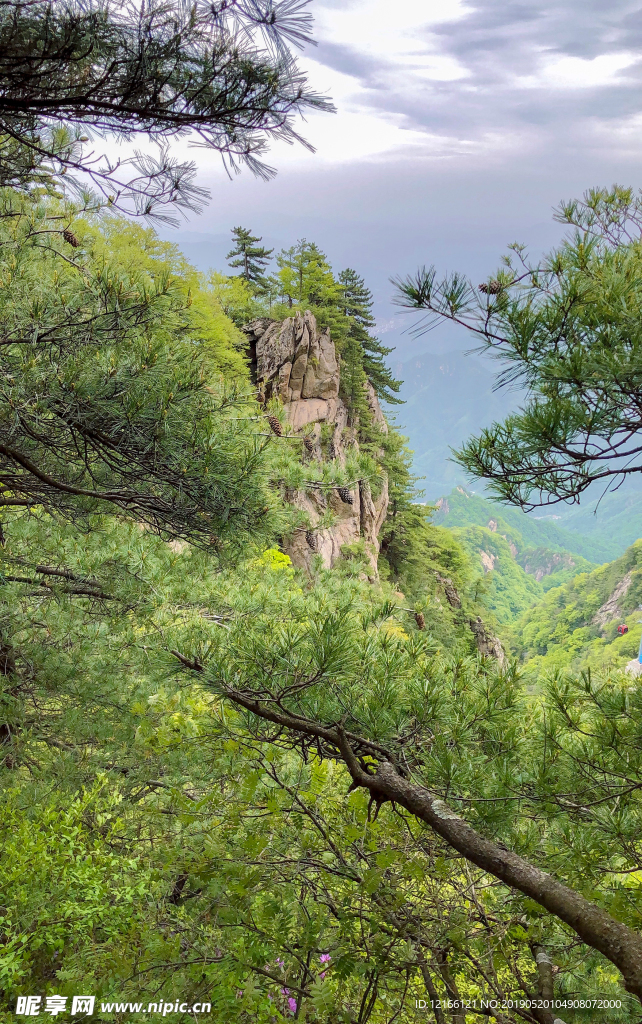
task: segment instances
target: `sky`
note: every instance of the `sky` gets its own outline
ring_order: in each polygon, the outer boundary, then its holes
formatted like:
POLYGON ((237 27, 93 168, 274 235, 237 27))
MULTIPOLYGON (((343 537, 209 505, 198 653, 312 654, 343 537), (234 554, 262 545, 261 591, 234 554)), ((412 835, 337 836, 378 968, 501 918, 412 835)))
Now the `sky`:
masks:
POLYGON ((323 247, 336 271, 349 264, 363 274, 374 293, 380 334, 396 345, 396 358, 466 346, 466 338, 444 328, 416 342, 402 331, 409 321, 392 306, 390 277, 433 262, 442 271, 458 269, 484 281, 491 273, 508 243, 520 240, 535 253, 557 242, 563 229, 552 220, 552 207, 594 185, 640 185, 642 153, 642 4, 615 0, 537 0, 470 0, 311 0, 316 47, 307 46, 299 60, 312 86, 333 98, 337 114, 315 113, 300 128, 317 152, 278 144, 268 157, 279 173, 267 184, 246 170, 229 181, 216 154, 192 150, 199 166, 199 182, 210 188, 213 199, 202 215, 165 234, 177 241, 199 266, 224 268, 230 229, 237 224, 249 227, 271 246, 288 246, 303 236, 323 247))

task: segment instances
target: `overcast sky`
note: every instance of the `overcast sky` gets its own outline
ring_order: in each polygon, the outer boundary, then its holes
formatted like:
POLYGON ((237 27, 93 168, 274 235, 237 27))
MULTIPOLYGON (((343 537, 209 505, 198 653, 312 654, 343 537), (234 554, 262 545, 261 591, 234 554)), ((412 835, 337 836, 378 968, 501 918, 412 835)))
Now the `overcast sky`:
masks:
POLYGON ((337 271, 348 264, 363 273, 374 292, 380 328, 393 340, 402 361, 415 352, 465 346, 467 339, 440 331, 416 343, 398 331, 388 278, 431 262, 443 270, 461 269, 482 280, 492 272, 506 244, 517 239, 539 252, 559 239, 561 228, 552 221, 552 206, 595 185, 618 183, 639 187, 642 152, 642 5, 618 0, 538 0, 471 0, 312 0, 317 48, 308 47, 301 60, 314 87, 332 97, 339 113, 313 115, 301 130, 317 148, 316 154, 283 145, 273 148, 270 160, 279 170, 276 180, 265 184, 245 172, 228 182, 215 156, 196 151, 202 182, 210 187, 214 199, 202 216, 165 235, 174 238, 200 267, 223 266, 231 227, 238 224, 251 228, 273 246, 291 245, 300 236, 318 242, 337 271))

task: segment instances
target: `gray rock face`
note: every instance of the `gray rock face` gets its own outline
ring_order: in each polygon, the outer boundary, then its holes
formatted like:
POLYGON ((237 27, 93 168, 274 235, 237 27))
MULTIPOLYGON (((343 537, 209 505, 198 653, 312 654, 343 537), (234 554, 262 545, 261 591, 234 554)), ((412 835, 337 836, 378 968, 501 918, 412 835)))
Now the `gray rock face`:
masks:
POLYGON ((473 633, 478 651, 485 657, 491 657, 497 660, 502 668, 506 662, 506 656, 500 641, 496 637, 492 635, 479 616, 474 620, 469 620, 469 624, 470 628, 473 633))
POLYGON ((298 313, 280 323, 262 318, 252 322, 243 328, 248 337, 257 380, 263 387, 267 397, 279 395, 285 403, 303 399, 337 399, 339 392, 339 367, 334 344, 327 332, 319 333, 314 315, 308 311, 302 315, 298 313))
POLYGON ((623 613, 620 607, 620 601, 625 597, 629 590, 633 580, 633 570, 630 570, 617 585, 607 601, 600 607, 591 620, 593 624, 597 625, 603 629, 610 623, 617 619, 622 617, 623 613))
MULTIPOLYGON (((340 368, 335 346, 328 332, 319 332, 314 315, 307 311, 278 323, 264 318, 249 323, 243 329, 248 338, 251 361, 255 369, 256 381, 266 399, 279 398, 285 407, 290 433, 305 432, 313 449, 313 459, 330 458, 344 464, 346 446, 358 447, 357 424, 350 422, 348 409, 339 396, 340 368), (326 447, 321 445, 321 425, 332 428, 326 447)), ((313 557, 320 555, 325 566, 330 567, 340 559, 342 546, 363 540, 375 577, 377 572, 378 538, 388 508, 388 483, 382 478, 375 498, 367 480, 356 481, 347 489, 353 502, 344 501, 336 488, 311 487, 287 493, 287 499, 308 515, 309 527, 296 532, 283 547, 297 567, 310 568, 313 557), (333 525, 325 529, 314 528, 329 509, 333 516, 333 525)), ((366 396, 374 421, 384 433, 388 428, 374 391, 369 384, 366 396)))

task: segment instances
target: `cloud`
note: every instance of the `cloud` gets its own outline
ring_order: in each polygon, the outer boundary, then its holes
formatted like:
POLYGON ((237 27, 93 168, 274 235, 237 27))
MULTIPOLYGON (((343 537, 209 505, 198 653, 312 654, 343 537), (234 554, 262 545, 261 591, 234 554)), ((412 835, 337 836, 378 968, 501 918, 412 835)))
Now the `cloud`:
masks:
POLYGON ((314 5, 319 45, 314 61, 307 64, 314 85, 331 90, 340 109, 333 126, 318 129, 312 121, 312 142, 317 137, 321 160, 342 159, 341 139, 352 135, 354 119, 362 117, 365 130, 353 153, 378 158, 409 145, 415 157, 442 159, 447 154, 456 159, 472 152, 494 158, 498 151, 533 151, 562 146, 600 146, 603 124, 622 127, 642 110, 642 13, 630 3, 614 0, 607 5, 601 0, 528 3, 523 0, 473 0, 465 4, 457 0, 399 0, 392 11, 388 0, 348 0, 339 7, 325 1, 314 5), (378 122, 382 132, 376 145, 367 145, 367 133, 376 139, 378 122))

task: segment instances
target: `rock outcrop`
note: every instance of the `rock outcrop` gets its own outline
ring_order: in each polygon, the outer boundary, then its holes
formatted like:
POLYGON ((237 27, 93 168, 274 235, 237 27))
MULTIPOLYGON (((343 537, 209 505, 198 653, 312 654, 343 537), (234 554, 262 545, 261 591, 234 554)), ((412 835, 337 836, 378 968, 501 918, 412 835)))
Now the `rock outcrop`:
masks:
MULTIPOLYGON (((345 464, 346 449, 358 447, 358 426, 340 395, 340 366, 334 343, 327 331, 319 331, 314 317, 309 311, 279 322, 263 318, 247 324, 243 329, 248 338, 250 362, 257 386, 264 399, 278 398, 284 406, 290 433, 305 434, 309 456, 314 459, 331 458, 345 464)), ((304 490, 290 490, 285 497, 309 517, 310 529, 296 533, 283 547, 297 567, 309 568, 315 555, 320 555, 325 566, 332 567, 340 557, 342 547, 363 540, 374 575, 376 575, 380 530, 387 513, 388 501, 387 481, 383 479, 375 497, 367 480, 356 480, 345 488, 308 487, 304 490), (333 525, 325 529, 316 527, 328 510, 333 514, 333 525)), ((384 433, 388 428, 374 390, 368 385, 367 398, 373 420, 384 433)))
POLYGON ((633 579, 633 570, 630 570, 617 585, 607 601, 600 607, 591 620, 592 624, 596 625, 603 629, 610 623, 619 618, 621 618, 623 613, 620 607, 620 602, 627 594, 633 579))
POLYGON ((475 619, 469 620, 469 626, 475 638, 475 642, 478 650, 483 656, 492 658, 498 661, 500 666, 504 667, 506 663, 506 657, 501 643, 498 638, 492 634, 479 616, 475 619))

